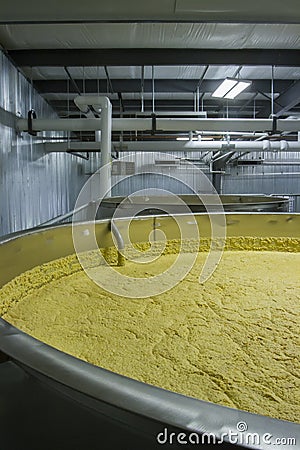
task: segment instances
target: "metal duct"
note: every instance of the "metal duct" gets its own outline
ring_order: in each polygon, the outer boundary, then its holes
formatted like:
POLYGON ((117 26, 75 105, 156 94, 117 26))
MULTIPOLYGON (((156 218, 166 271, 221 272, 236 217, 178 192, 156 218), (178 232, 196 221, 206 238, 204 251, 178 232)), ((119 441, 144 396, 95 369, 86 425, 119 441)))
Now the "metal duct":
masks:
MULTIPOLYGON (((241 151, 254 152, 300 152, 300 142, 296 141, 274 141, 264 140, 262 141, 174 141, 155 141, 147 142, 143 141, 123 142, 121 145, 120 142, 112 142, 112 150, 116 150, 120 152, 181 152, 206 151, 232 151, 237 152, 241 151)), ((58 142, 54 143, 51 142, 39 144, 43 149, 45 153, 58 152, 63 152, 67 150, 89 152, 97 152, 101 151, 102 145, 97 142, 72 142, 68 144, 67 142, 58 142)))
MULTIPOLYGON (((209 131, 216 131, 220 132, 224 130, 228 132, 259 132, 272 131, 274 123, 272 119, 216 119, 160 118, 156 118, 156 130, 161 131, 175 131, 188 132, 192 130, 209 131)), ((59 119, 55 120, 45 119, 34 119, 32 122, 32 127, 34 131, 76 131, 96 131, 103 128, 99 119, 87 118, 85 119, 59 119)), ((112 131, 148 131, 152 129, 152 118, 117 118, 112 120, 112 131)), ((300 120, 292 119, 278 119, 276 125, 276 131, 297 132, 300 130, 300 120)), ((17 127, 18 131, 28 131, 28 124, 26 119, 21 119, 17 121, 17 127)), ((102 97, 86 96, 82 97, 91 104, 96 98, 104 98, 102 97)), ((87 112, 86 106, 83 112, 87 112)))

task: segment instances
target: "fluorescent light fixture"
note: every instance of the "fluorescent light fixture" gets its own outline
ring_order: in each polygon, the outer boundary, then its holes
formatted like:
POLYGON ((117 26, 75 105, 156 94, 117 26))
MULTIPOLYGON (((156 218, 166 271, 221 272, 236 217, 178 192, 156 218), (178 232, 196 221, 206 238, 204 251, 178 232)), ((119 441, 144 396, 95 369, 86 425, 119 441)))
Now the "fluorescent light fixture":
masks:
POLYGON ((229 99, 234 99, 234 98, 252 84, 251 83, 250 81, 239 81, 225 96, 224 98, 229 99))
POLYGON ((252 82, 251 81, 247 81, 236 79, 230 78, 226 78, 216 90, 212 93, 212 97, 224 98, 229 99, 233 99, 239 94, 252 84, 252 82))
POLYGON ((232 79, 226 78, 216 90, 212 93, 212 97, 216 97, 221 98, 225 97, 225 96, 233 87, 237 85, 238 81, 234 79, 232 79))

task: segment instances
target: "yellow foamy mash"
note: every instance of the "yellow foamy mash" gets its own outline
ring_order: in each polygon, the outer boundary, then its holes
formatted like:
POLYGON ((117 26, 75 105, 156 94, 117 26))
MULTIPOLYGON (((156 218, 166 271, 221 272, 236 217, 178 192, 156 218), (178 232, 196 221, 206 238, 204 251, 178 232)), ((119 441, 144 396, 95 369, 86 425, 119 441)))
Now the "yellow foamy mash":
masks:
MULTIPOLYGON (((194 267, 182 281, 169 291, 150 298, 127 298, 106 292, 86 275, 74 255, 42 265, 24 273, 5 285, 0 291, 0 315, 8 322, 45 343, 90 363, 132 378, 179 393, 227 406, 295 422, 300 422, 300 402, 299 385, 300 369, 299 358, 300 240, 288 238, 249 238, 228 238, 224 255, 212 277, 202 285, 197 281, 207 254, 204 250, 199 252, 194 267)), ((150 277, 166 269, 176 258, 175 245, 169 245, 163 255, 152 263, 142 264, 126 261, 124 266, 113 268, 119 272, 140 277, 150 277)))

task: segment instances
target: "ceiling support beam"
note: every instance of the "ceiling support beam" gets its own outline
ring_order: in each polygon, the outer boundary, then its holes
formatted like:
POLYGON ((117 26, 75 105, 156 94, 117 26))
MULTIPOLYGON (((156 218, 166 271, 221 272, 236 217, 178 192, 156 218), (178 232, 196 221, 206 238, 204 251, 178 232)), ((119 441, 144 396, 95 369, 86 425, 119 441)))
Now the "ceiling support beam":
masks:
POLYGON ((299 65, 300 55, 300 50, 280 49, 239 49, 235 50, 221 49, 213 49, 143 48, 134 48, 128 49, 122 48, 114 49, 41 49, 19 50, 9 50, 8 54, 18 66, 69 66, 131 66, 154 65, 228 65, 232 64, 237 65, 262 65, 289 66, 294 67, 299 65))
POLYGON ((293 108, 300 103, 300 80, 298 80, 285 92, 278 97, 277 96, 276 103, 274 106, 274 111, 277 117, 278 117, 285 114, 293 108))
POLYGON ((81 91, 78 86, 77 84, 72 77, 67 67, 64 67, 64 69, 67 75, 68 75, 67 86, 67 92, 76 92, 80 95, 81 95, 81 91), (70 81, 73 89, 71 90, 70 91, 70 87, 69 83, 70 81))
MULTIPOLYGON (((156 111, 161 113, 171 111, 179 111, 187 113, 194 113, 190 99, 183 100, 181 99, 160 99, 155 102, 156 111)), ((52 100, 51 98, 47 98, 50 105, 60 114, 64 114, 68 113, 75 114, 79 112, 71 100, 52 100)), ((127 114, 133 114, 142 115, 141 108, 141 103, 140 99, 132 99, 124 98, 124 94, 122 97, 124 106, 127 114)), ((213 100, 205 100, 204 110, 210 115, 219 115, 223 103, 215 99, 213 100)), ((244 101, 235 100, 233 105, 230 107, 230 111, 240 115, 239 109, 243 106, 243 115, 253 115, 253 108, 252 103, 246 106, 244 101)), ((111 99, 114 114, 119 114, 120 110, 120 102, 116 99, 111 99)), ((256 100, 256 110, 263 110, 267 107, 267 102, 263 100, 256 100)), ((152 106, 151 99, 144 100, 144 112, 150 114, 152 106)))
MULTIPOLYGON (((254 109, 254 103, 256 96, 257 98, 257 93, 255 93, 252 98, 251 98, 248 100, 239 108, 238 112, 240 113, 246 109, 250 104, 252 106, 250 107, 254 109)), ((255 110, 253 116, 255 119, 255 110)))
MULTIPOLYGON (((106 76, 107 82, 107 86, 108 88, 106 92, 114 93, 114 91, 111 80, 109 74, 107 66, 104 66, 104 68, 106 76)), ((86 82, 86 80, 83 81, 86 82)))
MULTIPOLYGON (((223 79, 172 79, 155 79, 155 92, 169 92, 173 93, 184 92, 194 93, 198 87, 201 87, 201 92, 214 92, 223 79)), ((85 87, 85 93, 94 93, 98 92, 107 93, 107 79, 74 79, 75 84, 70 85, 70 93, 76 93, 79 87, 82 92, 85 87)), ((58 79, 54 80, 33 80, 34 87, 42 94, 47 93, 66 93, 68 88, 66 79, 58 79)), ((141 93, 141 79, 113 79, 113 87, 115 92, 130 93, 141 93)), ((270 88, 270 81, 263 79, 254 79, 246 92, 269 92, 270 88)), ((291 85, 292 80, 277 79, 276 82, 276 92, 281 92, 287 89, 291 85)), ((143 79, 143 93, 152 92, 152 81, 149 79, 143 79)), ((112 85, 109 90, 112 91, 112 85)))

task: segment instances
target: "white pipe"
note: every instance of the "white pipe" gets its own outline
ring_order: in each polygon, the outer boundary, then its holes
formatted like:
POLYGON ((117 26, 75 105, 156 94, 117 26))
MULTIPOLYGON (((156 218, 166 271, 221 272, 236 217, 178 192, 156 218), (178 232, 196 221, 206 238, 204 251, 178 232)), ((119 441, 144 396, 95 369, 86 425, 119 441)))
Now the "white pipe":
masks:
MULTIPOLYGON (((120 141, 112 142, 112 150, 117 150, 120 152, 181 152, 187 152, 200 151, 204 152, 211 151, 231 151, 268 152, 284 151, 291 152, 300 152, 300 142, 296 141, 271 141, 265 140, 263 141, 230 141, 229 143, 222 141, 151 141, 147 142, 143 141, 123 142, 120 146, 120 141)), ((101 151, 100 147, 98 142, 73 142, 69 143, 69 148, 67 142, 51 142, 49 143, 35 144, 42 147, 45 153, 52 152, 65 152, 67 149, 75 151, 101 151)))
MULTIPOLYGON (((221 132, 225 129, 228 133, 233 132, 264 132, 268 130, 272 130, 273 123, 271 119, 221 119, 167 118, 156 118, 156 129, 160 131, 188 132, 192 130, 204 131, 221 132)), ((33 119, 33 130, 36 131, 95 131, 101 129, 101 123, 98 119, 89 118, 85 119, 33 119)), ((148 131, 152 129, 152 118, 117 118, 112 120, 112 129, 115 131, 148 131)), ((296 132, 300 131, 300 120, 294 119, 280 119, 276 122, 278 131, 296 132)), ((28 131, 28 122, 24 119, 17 120, 17 129, 20 131, 28 131)), ((97 97, 91 96, 91 102, 96 99, 107 97, 97 97)), ((100 107, 95 102, 93 106, 100 107)), ((87 109, 81 106, 84 110, 85 113, 87 109)))
MULTIPOLYGON (((269 119, 217 119, 171 118, 156 118, 156 129, 160 131, 188 132, 192 130, 207 131, 217 131, 221 132, 225 129, 229 132, 233 131, 244 132, 250 132, 272 130, 273 121, 269 119)), ((138 118, 134 119, 122 118, 122 119, 113 119, 113 130, 118 131, 132 131, 137 130, 144 131, 151 130, 152 126, 151 119, 138 118)), ((289 120, 288 122, 292 122, 288 124, 282 121, 281 128, 277 127, 282 131, 290 131, 294 127, 292 131, 296 131, 300 130, 300 121, 293 121, 289 120)))
MULTIPOLYGON (((295 132, 300 131, 300 120, 294 119, 278 119, 277 122, 277 130, 282 131, 291 132, 295 132)), ((258 119, 253 119, 256 120, 258 119)))
POLYGON ((253 152, 267 151, 271 152, 278 151, 300 151, 300 143, 296 141, 270 141, 266 140, 262 141, 202 141, 151 141, 147 142, 143 141, 127 142, 122 143, 121 148, 118 142, 113 142, 114 148, 120 151, 147 151, 151 152, 160 151, 170 152, 179 151, 222 151, 220 150, 229 151, 255 151, 253 152))
MULTIPOLYGON (((240 175, 236 175, 228 174, 229 175, 233 178, 236 179, 248 177, 257 177, 264 176, 262 177, 272 176, 270 177, 277 176, 299 176, 300 174, 300 172, 265 172, 261 173, 254 173, 250 174, 240 173, 240 175)), ((295 194, 290 194, 293 195, 295 194)))
MULTIPOLYGON (((108 97, 102 96, 77 96, 74 100, 74 102, 79 109, 85 114, 91 110, 89 106, 93 106, 94 110, 100 112, 101 116, 101 121, 97 119, 101 124, 101 128, 96 128, 96 139, 101 139, 101 174, 99 182, 100 182, 100 193, 97 193, 99 197, 111 196, 111 140, 112 124, 112 106, 108 97), (100 129, 102 133, 99 133, 100 129)), ((89 121, 90 119, 85 119, 89 121)))
MULTIPOLYGON (((33 119, 33 130, 36 131, 92 131, 101 130, 101 120, 96 118, 90 118, 88 119, 84 118, 79 119, 33 119)), ((28 131, 28 121, 25 119, 21 119, 17 121, 17 129, 20 131, 28 131)))
MULTIPOLYGON (((254 132, 246 133, 248 132, 230 132, 230 135, 235 136, 251 137, 255 138, 260 137, 266 137, 266 133, 261 133, 263 132, 258 133, 254 132)), ((208 136, 215 135, 219 136, 220 135, 224 135, 228 134, 228 131, 224 131, 224 130, 220 132, 210 131, 197 131, 196 129, 195 133, 196 135, 201 136, 208 136)))
MULTIPOLYGON (((223 131, 224 129, 228 132, 261 132, 272 129, 272 119, 204 119, 157 119, 157 130, 174 131, 188 131, 192 130, 209 131, 223 131)), ((277 120, 277 127, 279 131, 300 131, 300 120, 277 120)), ((126 125, 126 123, 115 123, 118 127, 126 125)), ((118 122, 120 119, 116 119, 118 122)))

